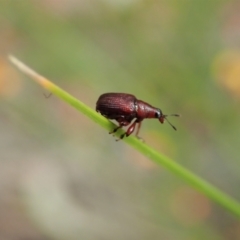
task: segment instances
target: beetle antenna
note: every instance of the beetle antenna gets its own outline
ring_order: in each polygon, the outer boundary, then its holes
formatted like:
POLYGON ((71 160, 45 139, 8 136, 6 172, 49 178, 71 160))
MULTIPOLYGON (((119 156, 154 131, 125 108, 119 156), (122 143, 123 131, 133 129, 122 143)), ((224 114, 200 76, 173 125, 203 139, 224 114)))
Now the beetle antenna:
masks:
POLYGON ((182 115, 176 114, 167 114, 169 115, 165 115, 165 117, 168 116, 173 116, 180 117, 182 115))
POLYGON ((171 114, 167 115, 164 115, 164 117, 166 120, 170 125, 170 127, 171 125, 173 129, 176 130, 178 129, 173 125, 172 125, 170 121, 169 123, 169 119, 168 121, 167 116, 173 116, 180 117, 180 115, 178 114, 171 114))

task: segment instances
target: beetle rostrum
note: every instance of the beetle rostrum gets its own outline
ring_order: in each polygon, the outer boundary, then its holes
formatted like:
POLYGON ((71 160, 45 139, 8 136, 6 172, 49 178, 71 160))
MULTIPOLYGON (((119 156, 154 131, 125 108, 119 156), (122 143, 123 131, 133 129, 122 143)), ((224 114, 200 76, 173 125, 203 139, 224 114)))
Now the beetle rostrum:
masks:
POLYGON ((142 121, 147 118, 157 118, 163 124, 165 120, 174 128, 172 129, 177 130, 175 126, 174 126, 168 121, 167 116, 174 116, 178 117, 180 115, 176 114, 166 115, 162 113, 162 111, 158 108, 156 108, 145 102, 137 99, 134 95, 123 93, 105 93, 100 96, 96 104, 96 111, 99 112, 108 119, 116 120, 119 124, 119 126, 113 130, 110 134, 115 132, 122 127, 130 125, 125 133, 120 136, 120 139, 127 137, 132 134, 137 126, 136 136, 138 136, 142 121))

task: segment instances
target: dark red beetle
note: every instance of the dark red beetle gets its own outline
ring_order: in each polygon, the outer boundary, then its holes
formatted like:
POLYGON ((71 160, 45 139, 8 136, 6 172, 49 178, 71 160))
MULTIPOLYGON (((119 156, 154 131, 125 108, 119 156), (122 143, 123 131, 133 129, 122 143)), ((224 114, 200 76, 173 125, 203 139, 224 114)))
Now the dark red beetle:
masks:
POLYGON ((166 116, 179 116, 178 114, 164 115, 160 109, 156 108, 145 102, 137 99, 134 95, 123 93, 105 93, 100 96, 96 104, 96 111, 100 113, 107 118, 116 120, 119 124, 119 126, 109 133, 113 133, 124 126, 128 126, 134 118, 135 120, 129 127, 126 132, 120 136, 120 140, 125 136, 127 137, 132 134, 135 129, 136 125, 138 124, 136 135, 137 137, 141 126, 142 121, 146 118, 157 118, 162 123, 164 123, 165 118, 171 126, 176 130, 176 128, 167 120, 166 116))

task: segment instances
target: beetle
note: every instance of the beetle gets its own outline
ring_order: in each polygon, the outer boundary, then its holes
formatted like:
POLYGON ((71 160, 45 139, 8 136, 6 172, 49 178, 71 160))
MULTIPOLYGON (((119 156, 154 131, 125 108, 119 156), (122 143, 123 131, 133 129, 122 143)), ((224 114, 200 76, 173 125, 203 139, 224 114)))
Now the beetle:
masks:
POLYGON ((136 136, 139 138, 138 136, 142 121, 147 118, 156 118, 163 124, 165 120, 172 126, 174 130, 177 130, 175 126, 174 126, 168 121, 167 116, 174 116, 178 117, 180 115, 178 114, 164 115, 160 108, 156 108, 145 102, 137 99, 134 95, 125 93, 106 93, 99 96, 96 105, 96 111, 108 119, 116 120, 120 125, 114 129, 109 134, 115 133, 119 129, 125 126, 130 125, 125 133, 122 134, 118 140, 123 139, 125 135, 127 137, 133 133, 137 124, 136 136), (135 120, 132 122, 133 118, 135 120))

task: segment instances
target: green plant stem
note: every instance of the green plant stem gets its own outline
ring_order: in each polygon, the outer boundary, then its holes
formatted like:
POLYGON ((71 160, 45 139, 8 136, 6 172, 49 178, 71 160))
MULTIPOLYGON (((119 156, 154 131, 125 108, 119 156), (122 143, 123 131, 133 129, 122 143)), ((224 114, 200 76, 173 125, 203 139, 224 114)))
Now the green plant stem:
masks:
MULTIPOLYGON (((122 139, 126 142, 150 159, 154 161, 154 162, 163 166, 177 176, 184 180, 190 185, 226 209, 233 213, 240 218, 240 203, 235 200, 229 196, 206 181, 202 179, 180 165, 169 158, 159 153, 144 143, 140 141, 135 137, 130 136, 130 137, 122 139)), ((51 92, 74 107, 94 121, 106 129, 110 131, 116 125, 111 122, 86 105, 75 98, 45 78, 34 71, 14 57, 10 55, 9 59, 19 70, 27 75, 51 92)), ((119 136, 123 133, 122 129, 120 132, 115 135, 119 136)))

